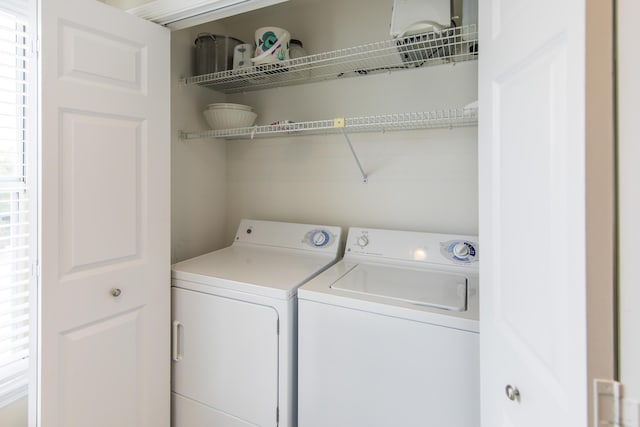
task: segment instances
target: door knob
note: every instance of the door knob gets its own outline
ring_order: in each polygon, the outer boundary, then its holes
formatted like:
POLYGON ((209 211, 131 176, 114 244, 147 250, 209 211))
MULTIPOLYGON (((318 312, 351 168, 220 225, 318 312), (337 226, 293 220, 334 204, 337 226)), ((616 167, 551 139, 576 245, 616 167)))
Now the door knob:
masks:
POLYGON ((114 297, 118 297, 120 296, 122 292, 121 289, 117 288, 113 288, 112 290, 111 288, 111 295, 114 297))
POLYGON ((505 392, 509 400, 514 401, 520 401, 520 393, 517 387, 515 387, 509 384, 505 388, 505 392))

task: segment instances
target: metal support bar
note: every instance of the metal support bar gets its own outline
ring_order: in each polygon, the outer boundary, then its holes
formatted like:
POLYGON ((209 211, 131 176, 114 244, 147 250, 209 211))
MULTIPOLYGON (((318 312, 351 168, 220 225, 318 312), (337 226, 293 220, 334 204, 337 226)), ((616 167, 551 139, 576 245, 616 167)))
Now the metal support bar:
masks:
POLYGON ((363 168, 356 153, 348 136, 344 128, 341 129, 341 130, 345 138, 353 156, 356 162, 362 176, 363 183, 367 183, 368 181, 368 177, 363 168))

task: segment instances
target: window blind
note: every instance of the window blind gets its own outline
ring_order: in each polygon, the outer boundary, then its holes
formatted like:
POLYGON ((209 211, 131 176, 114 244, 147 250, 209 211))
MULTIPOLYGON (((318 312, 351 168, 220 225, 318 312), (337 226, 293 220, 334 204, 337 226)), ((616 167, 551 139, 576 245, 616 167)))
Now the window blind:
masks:
POLYGON ((27 140, 32 136, 28 134, 29 93, 31 41, 27 31, 29 27, 29 0, 3 0, 0 4, 0 407, 26 394, 28 382, 29 330, 29 291, 31 278, 29 204, 29 189, 27 185, 27 140))

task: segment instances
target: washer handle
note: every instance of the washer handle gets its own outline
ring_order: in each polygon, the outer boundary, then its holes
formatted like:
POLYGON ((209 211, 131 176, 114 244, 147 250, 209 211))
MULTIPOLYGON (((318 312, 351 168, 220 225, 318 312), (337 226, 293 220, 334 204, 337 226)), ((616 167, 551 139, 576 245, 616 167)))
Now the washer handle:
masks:
POLYGON ((182 331, 184 327, 177 319, 172 322, 172 360, 175 362, 179 362, 183 359, 183 355, 180 351, 182 341, 180 337, 182 331))

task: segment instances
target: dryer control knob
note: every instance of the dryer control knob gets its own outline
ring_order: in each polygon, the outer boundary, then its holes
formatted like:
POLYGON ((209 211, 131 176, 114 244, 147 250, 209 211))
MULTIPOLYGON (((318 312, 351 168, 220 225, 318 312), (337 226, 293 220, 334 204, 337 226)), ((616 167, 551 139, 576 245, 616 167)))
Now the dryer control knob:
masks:
POLYGON ((313 230, 307 233, 305 236, 304 242, 309 245, 316 248, 323 248, 331 245, 334 239, 332 235, 327 231, 323 229, 316 229, 318 230, 313 230))
POLYGON ((312 242, 314 246, 320 247, 324 246, 328 243, 329 239, 329 234, 323 231, 319 231, 312 236, 313 242, 312 242))
POLYGON ((456 257, 461 258, 465 258, 470 255, 470 251, 468 247, 465 243, 459 243, 455 245, 453 249, 453 253, 456 257))
POLYGON ((362 235, 357 238, 356 244, 362 248, 363 248, 369 244, 369 240, 367 236, 366 235, 362 235))

